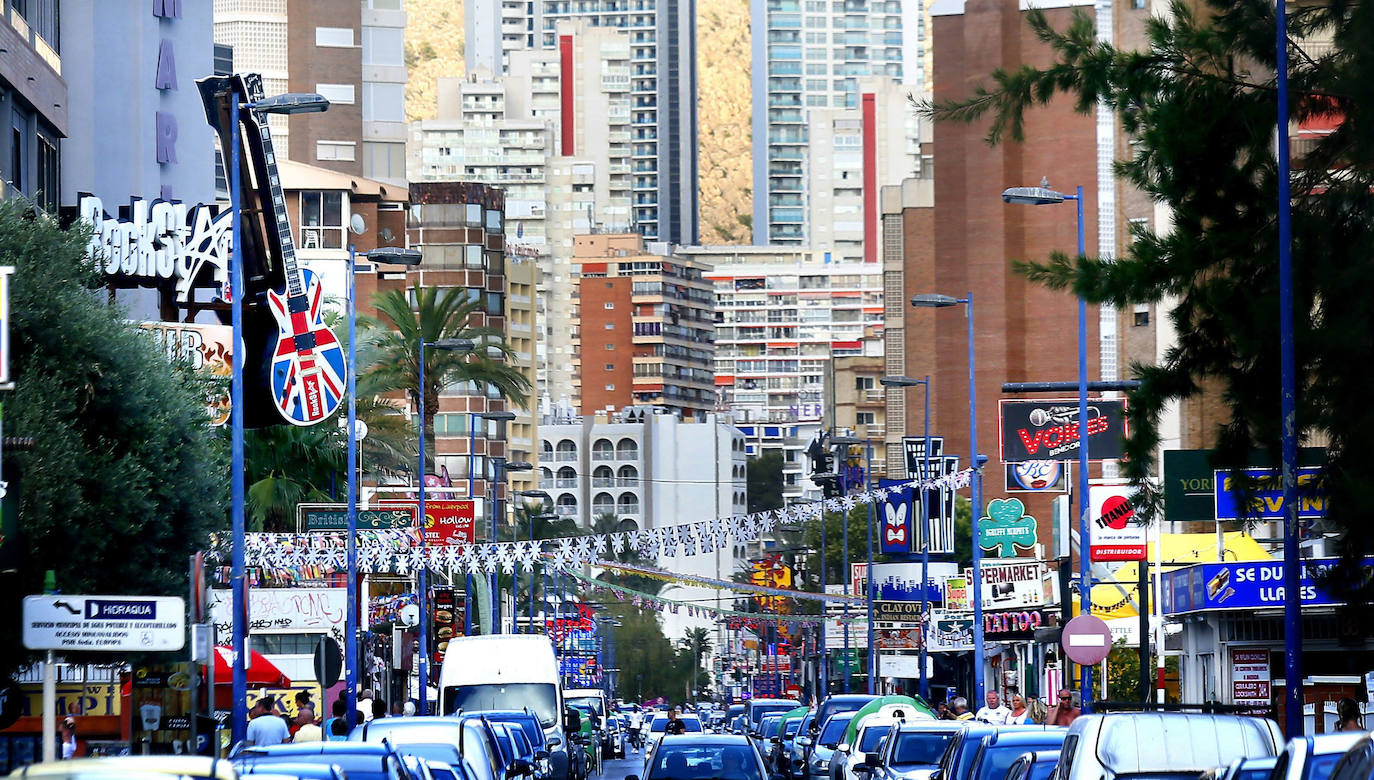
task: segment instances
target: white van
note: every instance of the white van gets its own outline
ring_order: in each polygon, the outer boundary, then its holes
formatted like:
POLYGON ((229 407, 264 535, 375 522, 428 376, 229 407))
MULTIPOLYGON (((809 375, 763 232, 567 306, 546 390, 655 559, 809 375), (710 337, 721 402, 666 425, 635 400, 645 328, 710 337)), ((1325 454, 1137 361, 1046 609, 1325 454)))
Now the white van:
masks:
POLYGON ((563 700, 557 662, 552 643, 546 636, 504 634, 472 637, 456 637, 449 641, 439 678, 439 714, 448 715, 495 711, 521 711, 527 709, 537 717, 545 733, 553 771, 551 780, 569 780, 568 740, 563 731, 563 700))
POLYGON ((1115 780, 1120 777, 1140 775, 1156 778, 1172 776, 1192 778, 1211 768, 1229 765, 1233 760, 1276 755, 1283 742, 1277 723, 1267 719, 1226 715, 1174 712, 1119 712, 1079 716, 1069 727, 1054 774, 1055 780, 1115 780))
POLYGON ((563 696, 565 706, 575 706, 590 709, 595 715, 595 727, 602 741, 601 749, 605 758, 610 751, 610 735, 607 727, 608 705, 604 691, 600 689, 564 689, 563 696))

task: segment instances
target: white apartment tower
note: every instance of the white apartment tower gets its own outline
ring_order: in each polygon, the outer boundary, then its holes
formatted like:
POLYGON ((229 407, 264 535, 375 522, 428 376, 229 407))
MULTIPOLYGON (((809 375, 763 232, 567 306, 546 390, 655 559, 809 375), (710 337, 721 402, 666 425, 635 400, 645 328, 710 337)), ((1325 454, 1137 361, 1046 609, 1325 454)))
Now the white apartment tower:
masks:
POLYGON ((498 185, 506 191, 506 236, 509 253, 533 258, 539 266, 538 396, 556 405, 569 405, 575 396, 573 370, 573 237, 583 233, 632 231, 630 35, 621 30, 594 27, 585 21, 563 21, 556 30, 566 45, 557 50, 524 49, 508 53, 504 77, 479 70, 462 79, 442 79, 438 91, 438 118, 411 123, 410 167, 412 181, 465 180, 498 185))

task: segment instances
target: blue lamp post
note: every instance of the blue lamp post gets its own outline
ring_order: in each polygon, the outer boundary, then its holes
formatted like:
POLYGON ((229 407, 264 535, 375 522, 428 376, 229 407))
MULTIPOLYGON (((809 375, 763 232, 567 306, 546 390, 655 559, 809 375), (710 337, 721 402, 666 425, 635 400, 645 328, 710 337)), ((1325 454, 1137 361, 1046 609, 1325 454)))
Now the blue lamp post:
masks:
MULTIPOLYGON (((491 456, 493 467, 491 471, 490 494, 488 498, 489 541, 493 543, 499 542, 498 524, 501 519, 499 496, 507 472, 513 470, 528 470, 534 468, 531 464, 520 462, 507 462, 505 457, 491 456)), ((488 577, 493 618, 493 633, 501 633, 500 598, 498 576, 494 571, 488 577)), ((508 411, 483 412, 480 416, 487 420, 508 423, 516 418, 515 413, 508 411)))
POLYGON ((246 550, 244 442, 243 399, 243 377, 244 373, 242 301, 244 293, 243 279, 241 193, 241 149, 240 110, 247 110, 265 113, 288 114, 322 112, 328 109, 329 102, 319 94, 288 93, 253 103, 242 103, 235 87, 229 93, 230 144, 230 186, 232 231, 230 283, 231 287, 232 359, 231 401, 233 412, 231 419, 231 580, 233 613, 231 694, 233 698, 231 713, 231 734, 234 742, 241 742, 245 738, 247 725, 246 634, 246 589, 245 570, 246 550))
MULTIPOLYGON (((426 547, 426 530, 427 522, 425 481, 427 474, 425 439, 425 379, 426 347, 442 350, 471 352, 476 345, 469 339, 441 339, 431 342, 426 342, 422 333, 419 342, 418 379, 419 421, 419 475, 418 502, 420 518, 420 546, 422 553, 426 547)), ((428 630, 427 565, 422 565, 417 574, 417 600, 420 613, 419 634, 418 715, 428 715, 428 630)))
MULTIPOLYGON (((927 618, 928 594, 930 578, 928 572, 930 527, 926 507, 924 488, 916 494, 916 500, 920 502, 920 514, 922 526, 922 557, 921 634, 919 682, 921 695, 924 700, 929 701, 929 682, 927 674, 927 618)), ((919 380, 905 376, 885 376, 879 381, 883 386, 904 388, 922 384, 924 391, 924 457, 929 464, 930 458, 931 442, 929 428, 930 378, 928 374, 924 379, 919 380)), ((927 478, 929 469, 923 468, 916 476, 923 480, 927 478)))
MULTIPOLYGON (((530 586, 528 612, 528 633, 535 634, 535 592, 536 588, 533 569, 532 568, 530 586)), ((540 507, 543 508, 545 504, 552 505, 553 500, 550 494, 542 490, 521 490, 518 494, 523 497, 540 499, 540 507)), ((535 522, 539 520, 550 520, 555 519, 557 515, 546 513, 529 516, 529 541, 533 544, 535 540, 535 522)), ((541 561, 540 572, 544 571, 541 561)))
MULTIPOLYGON (((864 443, 858 437, 846 436, 831 436, 830 443, 835 446, 835 466, 839 479, 841 494, 846 496, 850 487, 845 476, 849 451, 849 447, 864 443)), ((846 694, 850 693, 851 677, 851 669, 850 622, 848 618, 849 604, 847 600, 843 606, 844 616, 844 656, 845 672, 843 690, 846 694)), ((840 512, 842 523, 842 576, 846 575, 846 568, 853 569, 849 557, 848 530, 848 513, 842 508, 840 512)), ((872 607, 870 599, 868 614, 870 626, 872 622, 872 607)), ((853 585, 851 575, 849 584, 846 588, 847 594, 853 585)), ((869 570, 867 578, 871 583, 872 574, 869 570)))
POLYGON ((919 308, 941 308, 964 304, 966 309, 968 352, 968 402, 969 406, 971 483, 972 523, 972 580, 974 619, 974 670, 976 702, 983 702, 985 698, 983 660, 985 656, 981 577, 982 554, 978 539, 982 509, 982 465, 987 458, 979 454, 977 442, 975 333, 973 311, 973 297, 970 291, 966 298, 961 299, 946 295, 932 294, 919 294, 911 297, 911 306, 919 308))
MULTIPOLYGON (((349 346, 347 356, 348 405, 347 420, 347 530, 346 551, 347 587, 344 670, 345 682, 345 713, 354 713, 357 705, 357 642, 359 631, 358 621, 357 518, 357 452, 356 383, 356 310, 355 279, 357 252, 350 242, 348 272, 348 304, 349 346)), ((371 262, 412 266, 419 265, 422 254, 417 250, 388 247, 378 247, 365 255, 371 262)))
MULTIPOLYGON (((1081 296, 1078 300, 1078 361, 1079 449, 1078 502, 1080 537, 1079 542, 1080 564, 1080 614, 1091 614, 1091 599, 1089 491, 1089 437, 1087 425, 1087 329, 1086 302, 1081 296)), ((1077 251, 1079 258, 1085 254, 1083 203, 1083 187, 1077 186, 1073 195, 1058 192, 1043 185, 1039 187, 1013 187, 1005 190, 1001 196, 1006 203, 1026 205, 1052 205, 1074 200, 1077 216, 1077 251)), ((1084 713, 1090 711, 1093 670, 1091 666, 1083 665, 1080 669, 1080 694, 1084 713)))

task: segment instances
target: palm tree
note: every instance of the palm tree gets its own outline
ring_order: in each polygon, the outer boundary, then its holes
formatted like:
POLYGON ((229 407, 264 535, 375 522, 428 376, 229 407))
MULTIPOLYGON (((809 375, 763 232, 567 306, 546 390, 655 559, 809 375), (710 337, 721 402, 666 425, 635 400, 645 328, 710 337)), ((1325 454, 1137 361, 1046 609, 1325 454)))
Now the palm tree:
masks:
POLYGON ((697 692, 697 673, 701 655, 710 652, 711 648, 710 634, 707 628, 699 626, 684 631, 684 637, 681 641, 684 648, 693 653, 692 678, 692 688, 694 697, 697 692))
POLYGON ((515 356, 499 328, 470 325, 471 319, 484 305, 481 299, 469 299, 464 289, 423 287, 417 283, 409 290, 387 290, 375 295, 373 301, 379 317, 365 319, 365 326, 374 345, 369 366, 363 374, 378 392, 404 391, 415 409, 419 407, 419 364, 420 342, 433 343, 442 339, 469 340, 475 345, 470 351, 427 349, 425 369, 425 408, 421 410, 425 426, 427 456, 426 471, 431 471, 434 454, 434 418, 439 410, 439 396, 445 388, 466 383, 475 385, 474 394, 483 393, 487 387, 496 388, 501 397, 521 405, 526 403, 530 383, 522 373, 504 361, 515 356))
POLYGON ((344 432, 336 425, 326 423, 305 427, 280 425, 246 431, 244 456, 246 468, 245 510, 251 529, 275 532, 295 531, 293 517, 300 502, 328 502, 342 485, 346 466, 344 432))

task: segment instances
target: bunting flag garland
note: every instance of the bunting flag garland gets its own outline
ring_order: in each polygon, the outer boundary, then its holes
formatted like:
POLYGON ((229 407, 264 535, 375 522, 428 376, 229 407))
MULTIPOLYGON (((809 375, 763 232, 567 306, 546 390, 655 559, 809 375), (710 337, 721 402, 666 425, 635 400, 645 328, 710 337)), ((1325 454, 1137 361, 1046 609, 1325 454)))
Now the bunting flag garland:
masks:
MULTIPOLYGON (((683 611, 690 615, 704 615, 754 619, 766 622, 786 623, 804 626, 817 626, 821 617, 817 615, 785 615, 750 613, 698 604, 689 604, 638 591, 619 585, 598 580, 574 569, 563 569, 560 573, 594 590, 610 592, 617 600, 629 602, 638 607, 670 612, 676 614, 683 611)), ((837 616, 829 619, 854 620, 864 616, 863 612, 856 611, 851 617, 837 616)))
MULTIPOLYGON (((423 568, 433 571, 461 571, 472 574, 531 572, 543 553, 549 553, 554 567, 566 569, 572 566, 600 565, 608 548, 617 552, 630 548, 650 558, 708 553, 735 543, 755 541, 781 524, 794 524, 825 511, 845 511, 867 503, 879 502, 893 491, 912 487, 922 490, 963 488, 969 486, 973 469, 928 480, 918 480, 804 505, 740 516, 717 518, 652 529, 557 538, 536 542, 511 542, 421 546, 417 529, 362 529, 357 532, 358 570, 368 573, 389 571, 404 574, 423 568)), ((346 533, 341 531, 300 533, 255 533, 245 535, 245 565, 266 569, 287 570, 309 567, 338 570, 346 566, 346 533)), ((223 532, 210 535, 209 558, 220 564, 230 561, 231 535, 223 532)))
POLYGON ((857 604, 865 603, 864 597, 839 594, 817 593, 770 587, 723 580, 690 574, 671 572, 646 566, 598 559, 591 564, 596 567, 637 575, 670 582, 678 582, 745 593, 785 597, 795 599, 857 604))

